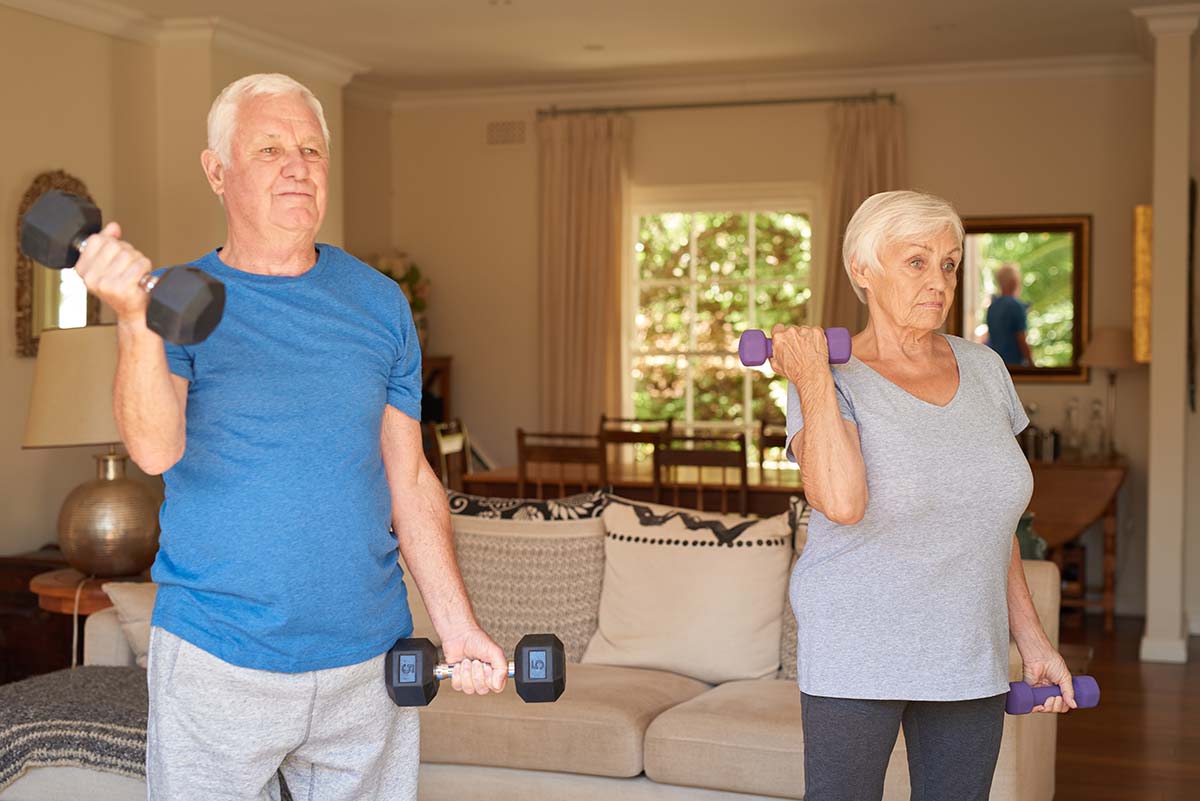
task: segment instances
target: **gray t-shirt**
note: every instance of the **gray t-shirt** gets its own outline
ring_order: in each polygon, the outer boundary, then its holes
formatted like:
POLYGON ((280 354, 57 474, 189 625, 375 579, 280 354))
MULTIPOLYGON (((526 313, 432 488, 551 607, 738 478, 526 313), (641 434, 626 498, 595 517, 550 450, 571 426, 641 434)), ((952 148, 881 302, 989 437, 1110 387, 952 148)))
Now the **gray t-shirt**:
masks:
MULTIPOLYGON (((956 395, 942 408, 919 399, 855 358, 832 369, 842 417, 857 423, 870 498, 862 521, 842 527, 814 508, 805 547, 791 575, 789 595, 798 623, 798 676, 800 689, 811 695, 846 698, 946 701, 982 698, 1006 692, 1008 643, 1007 574, 1016 526, 1032 495, 1032 473, 1015 437, 1029 422, 1001 358, 988 347, 946 335, 958 363, 960 380, 956 395)), ((788 446, 803 424, 797 390, 788 385, 788 446)))

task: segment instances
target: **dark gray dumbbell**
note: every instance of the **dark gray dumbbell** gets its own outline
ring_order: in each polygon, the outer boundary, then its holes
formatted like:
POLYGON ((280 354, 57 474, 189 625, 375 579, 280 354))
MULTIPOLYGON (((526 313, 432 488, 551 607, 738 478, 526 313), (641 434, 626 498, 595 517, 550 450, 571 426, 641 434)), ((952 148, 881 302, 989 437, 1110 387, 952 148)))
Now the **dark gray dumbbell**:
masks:
MULTIPOLYGON (((436 696, 441 680, 454 676, 454 667, 438 661, 436 647, 426 638, 408 638, 398 640, 385 657, 385 683, 390 697, 398 706, 425 706, 436 696)), ((508 676, 514 679, 518 695, 527 703, 553 702, 561 696, 565 689, 565 651, 562 642, 554 634, 531 634, 522 638, 508 667, 508 676)))
MULTIPOLYGON (((157 276, 147 274, 138 284, 151 295, 146 315, 147 327, 172 343, 186 345, 202 342, 217 326, 223 314, 225 299, 225 285, 195 267, 174 267, 157 276)), ((56 189, 43 194, 22 218, 20 225, 20 247, 26 255, 48 267, 65 270, 75 265, 88 237, 101 231, 102 223, 100 210, 85 198, 56 189)))

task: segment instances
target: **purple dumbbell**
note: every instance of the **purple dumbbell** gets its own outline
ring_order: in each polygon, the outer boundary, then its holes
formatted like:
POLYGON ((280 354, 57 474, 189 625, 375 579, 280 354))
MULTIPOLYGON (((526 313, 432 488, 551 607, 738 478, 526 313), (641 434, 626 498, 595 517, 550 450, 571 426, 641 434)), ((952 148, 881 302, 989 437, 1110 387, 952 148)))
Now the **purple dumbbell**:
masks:
MULTIPOLYGON (((1006 713, 1014 715, 1029 714, 1035 706, 1044 704, 1050 698, 1061 696, 1061 689, 1057 685, 1033 688, 1025 682, 1012 682, 1006 698, 1006 713)), ((1091 676, 1081 675, 1072 678, 1075 701, 1078 708, 1083 709, 1097 706, 1100 698, 1100 692, 1097 681, 1091 676)))
MULTIPOLYGON (((772 342, 762 330, 746 330, 740 337, 738 352, 742 365, 753 367, 761 365, 771 358, 773 353, 772 342)), ((847 328, 831 328, 825 330, 831 364, 843 364, 849 361, 851 353, 851 335, 847 328)))

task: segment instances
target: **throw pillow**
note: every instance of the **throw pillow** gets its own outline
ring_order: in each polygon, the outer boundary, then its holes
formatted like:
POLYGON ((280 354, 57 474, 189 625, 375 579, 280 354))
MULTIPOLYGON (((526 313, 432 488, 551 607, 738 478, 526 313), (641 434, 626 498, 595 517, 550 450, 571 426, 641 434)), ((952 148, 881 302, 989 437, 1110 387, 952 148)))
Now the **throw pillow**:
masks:
POLYGON ((601 490, 548 500, 500 498, 477 496, 448 489, 447 493, 451 514, 503 519, 544 520, 565 520, 600 517, 607 498, 607 490, 601 490))
POLYGON ((779 669, 781 620, 792 548, 787 513, 764 519, 714 514, 630 501, 613 496, 602 515, 606 531, 604 578, 599 611, 599 626, 584 655, 584 662, 665 670, 712 683, 769 676, 779 669))
POLYGON ((157 584, 153 582, 106 582, 101 588, 113 603, 121 629, 135 657, 135 662, 139 667, 146 668, 148 655, 152 615, 156 597, 157 584))

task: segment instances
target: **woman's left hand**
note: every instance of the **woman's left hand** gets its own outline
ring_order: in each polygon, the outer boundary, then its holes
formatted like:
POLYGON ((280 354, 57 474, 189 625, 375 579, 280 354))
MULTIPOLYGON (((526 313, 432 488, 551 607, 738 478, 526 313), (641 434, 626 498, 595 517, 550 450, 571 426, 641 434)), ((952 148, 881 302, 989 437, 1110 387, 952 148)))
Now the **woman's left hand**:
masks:
POLYGON ((1022 653, 1023 667, 1023 680, 1032 687, 1043 687, 1057 685, 1061 691, 1061 696, 1049 698, 1045 703, 1034 707, 1031 712, 1065 713, 1077 707, 1074 697, 1072 676, 1060 654, 1051 646, 1027 656, 1022 653))

